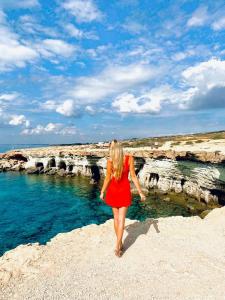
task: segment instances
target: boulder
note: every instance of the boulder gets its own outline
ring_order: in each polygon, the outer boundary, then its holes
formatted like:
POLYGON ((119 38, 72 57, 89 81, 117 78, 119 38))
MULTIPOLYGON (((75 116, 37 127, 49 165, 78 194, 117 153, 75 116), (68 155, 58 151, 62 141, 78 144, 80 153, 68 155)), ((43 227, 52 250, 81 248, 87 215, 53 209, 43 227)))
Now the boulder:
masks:
POLYGON ((61 169, 57 171, 57 175, 62 177, 66 176, 66 171, 63 169, 61 169))
POLYGON ((20 164, 17 164, 11 167, 11 170, 14 171, 20 171, 24 170, 24 166, 19 163, 20 164))
POLYGON ((203 220, 209 212, 210 214, 211 210, 209 209, 205 210, 200 214, 200 216, 203 220))
POLYGON ((92 177, 89 183, 92 184, 97 184, 98 182, 93 178, 92 177))
POLYGON ((39 174, 40 171, 39 168, 35 167, 31 167, 27 169, 26 168, 26 173, 29 174, 39 174))
POLYGON ((57 173, 57 169, 53 168, 49 168, 44 171, 46 173, 44 174, 51 175, 55 175, 57 173))

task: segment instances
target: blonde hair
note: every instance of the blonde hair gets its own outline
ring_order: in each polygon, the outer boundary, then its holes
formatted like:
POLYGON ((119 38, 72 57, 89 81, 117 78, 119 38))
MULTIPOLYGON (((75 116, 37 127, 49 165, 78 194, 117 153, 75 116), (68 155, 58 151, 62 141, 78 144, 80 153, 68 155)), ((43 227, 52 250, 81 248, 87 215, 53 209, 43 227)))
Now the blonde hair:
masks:
POLYGON ((112 161, 113 167, 113 174, 116 180, 118 180, 121 178, 123 170, 123 156, 124 158, 123 148, 120 142, 115 139, 110 143, 109 155, 112 161))

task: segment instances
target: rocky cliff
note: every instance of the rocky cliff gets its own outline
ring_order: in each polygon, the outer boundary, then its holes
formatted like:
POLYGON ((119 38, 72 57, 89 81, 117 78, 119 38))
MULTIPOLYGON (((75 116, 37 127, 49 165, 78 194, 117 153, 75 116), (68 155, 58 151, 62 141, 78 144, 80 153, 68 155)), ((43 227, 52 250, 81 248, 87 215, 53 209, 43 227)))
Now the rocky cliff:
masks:
MULTIPOLYGON (((216 141, 208 141, 199 145, 183 145, 181 144, 173 146, 171 142, 166 142, 160 147, 156 148, 148 147, 124 147, 124 152, 133 154, 135 158, 135 165, 136 173, 142 185, 148 189, 155 188, 162 192, 173 191, 177 193, 184 192, 189 195, 193 196, 200 201, 225 204, 225 140, 216 141)), ((43 174, 65 176, 73 176, 80 175, 89 176, 92 183, 98 182, 101 178, 104 178, 106 171, 106 165, 108 153, 108 144, 99 145, 93 144, 94 145, 64 146, 57 146, 41 148, 25 149, 10 151, 0 156, 0 171, 24 171, 30 174, 43 174)))

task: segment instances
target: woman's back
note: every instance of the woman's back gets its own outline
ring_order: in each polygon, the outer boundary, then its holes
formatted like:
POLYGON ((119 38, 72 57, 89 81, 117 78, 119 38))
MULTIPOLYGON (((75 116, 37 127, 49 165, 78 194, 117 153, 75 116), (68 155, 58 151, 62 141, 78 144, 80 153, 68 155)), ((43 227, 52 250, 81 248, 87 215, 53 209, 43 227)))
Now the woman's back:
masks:
MULTIPOLYGON (((108 205, 116 207, 129 206, 131 205, 131 198, 130 183, 128 178, 129 170, 129 155, 125 154, 124 157, 123 168, 121 178, 117 181, 113 174, 112 177, 106 192, 106 195, 105 200, 108 205)), ((113 173, 113 164, 112 166, 112 175, 113 173)))
MULTIPOLYGON (((128 178, 129 170, 129 154, 125 154, 124 156, 123 163, 123 168, 121 177, 120 181, 123 178, 128 178)), ((114 175, 114 170, 112 161, 111 160, 112 166, 112 178, 115 180, 116 179, 114 175)))

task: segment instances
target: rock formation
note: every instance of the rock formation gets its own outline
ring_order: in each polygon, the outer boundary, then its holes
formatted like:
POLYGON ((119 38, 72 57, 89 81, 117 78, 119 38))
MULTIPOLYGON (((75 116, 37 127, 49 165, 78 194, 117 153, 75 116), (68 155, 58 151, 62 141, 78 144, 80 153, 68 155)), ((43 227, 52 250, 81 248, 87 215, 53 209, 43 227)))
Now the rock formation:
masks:
MULTIPOLYGON (((137 175, 142 185, 148 189, 152 188, 156 188, 162 192, 174 191, 177 193, 183 192, 194 197, 200 201, 217 203, 225 205, 225 142, 223 139, 223 143, 217 141, 216 148, 221 150, 215 150, 215 142, 210 144, 211 141, 206 144, 186 146, 176 146, 166 143, 156 149, 149 147, 124 147, 124 152, 133 154, 135 158, 135 166, 137 175)), ((11 151, 1 155, 0 160, 0 171, 25 171, 29 174, 43 174, 63 176, 74 176, 81 175, 90 177, 90 183, 95 183, 105 176, 108 151, 108 144, 104 144, 100 146, 93 144, 92 145, 66 146, 54 146, 42 148, 36 148, 11 151)))

